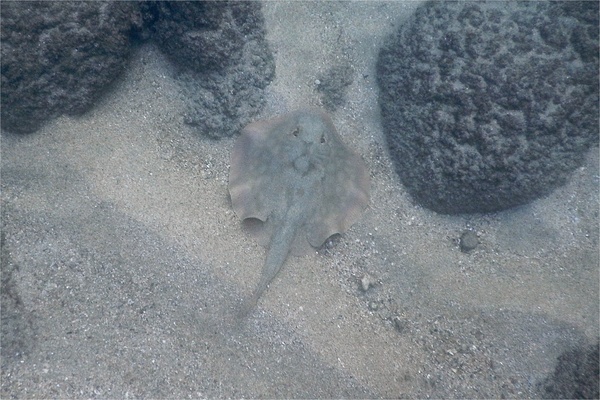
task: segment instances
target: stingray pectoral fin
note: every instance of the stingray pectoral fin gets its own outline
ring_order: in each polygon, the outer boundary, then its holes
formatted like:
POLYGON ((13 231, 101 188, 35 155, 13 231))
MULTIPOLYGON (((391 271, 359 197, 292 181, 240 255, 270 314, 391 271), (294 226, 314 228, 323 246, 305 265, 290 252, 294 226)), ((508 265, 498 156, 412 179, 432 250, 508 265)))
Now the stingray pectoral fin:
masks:
POLYGON ((323 192, 323 200, 314 212, 306 226, 306 236, 309 243, 315 247, 319 247, 332 235, 346 232, 350 227, 360 216, 369 203, 369 197, 370 185, 368 171, 359 157, 353 155, 352 162, 347 162, 344 168, 339 171, 332 171, 326 177, 324 187, 330 189, 323 192))
POLYGON ((248 218, 242 221, 242 228, 245 233, 255 238, 261 246, 268 248, 273 232, 273 228, 272 224, 267 223, 257 218, 248 218))

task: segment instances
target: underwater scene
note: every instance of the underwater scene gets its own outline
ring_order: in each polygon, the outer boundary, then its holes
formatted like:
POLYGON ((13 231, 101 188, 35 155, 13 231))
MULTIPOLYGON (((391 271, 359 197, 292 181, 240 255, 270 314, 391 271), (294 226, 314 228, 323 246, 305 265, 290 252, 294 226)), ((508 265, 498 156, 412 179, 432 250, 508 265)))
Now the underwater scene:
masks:
POLYGON ((290 1, 4 2, 0 6, 0 128, 1 398, 599 398, 600 231, 599 98, 599 3, 588 1, 290 1))

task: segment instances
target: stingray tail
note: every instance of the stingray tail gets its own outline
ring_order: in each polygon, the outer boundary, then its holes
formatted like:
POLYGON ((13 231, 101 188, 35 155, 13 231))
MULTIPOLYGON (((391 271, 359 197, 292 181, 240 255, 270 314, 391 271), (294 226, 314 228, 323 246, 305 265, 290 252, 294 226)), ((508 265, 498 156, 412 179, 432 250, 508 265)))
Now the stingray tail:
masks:
POLYGON ((238 315, 239 318, 246 318, 256 306, 260 295, 256 290, 252 295, 252 296, 244 300, 239 310, 238 315))
POLYGON ((254 291, 251 297, 244 301, 239 313, 240 317, 245 317, 254 309, 259 299, 270 283, 275 277, 281 269, 288 255, 295 236, 295 230, 290 228, 288 225, 280 229, 275 231, 272 236, 271 241, 271 245, 267 253, 265 264, 261 273, 261 277, 258 285, 254 291))

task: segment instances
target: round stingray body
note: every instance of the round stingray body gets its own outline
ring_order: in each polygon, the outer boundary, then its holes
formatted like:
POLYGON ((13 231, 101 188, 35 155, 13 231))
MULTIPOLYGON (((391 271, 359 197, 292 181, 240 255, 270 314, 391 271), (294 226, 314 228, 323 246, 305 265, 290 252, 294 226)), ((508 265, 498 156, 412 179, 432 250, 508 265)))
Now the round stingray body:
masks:
POLYGON ((276 224, 293 224, 297 233, 292 249, 302 249, 321 246, 330 235, 343 232, 356 220, 369 202, 369 177, 364 162, 344 144, 336 130, 330 117, 322 111, 313 109, 303 109, 271 119, 254 122, 244 128, 233 149, 230 169, 229 190, 234 210, 241 219, 255 219, 253 231, 269 242, 276 224))

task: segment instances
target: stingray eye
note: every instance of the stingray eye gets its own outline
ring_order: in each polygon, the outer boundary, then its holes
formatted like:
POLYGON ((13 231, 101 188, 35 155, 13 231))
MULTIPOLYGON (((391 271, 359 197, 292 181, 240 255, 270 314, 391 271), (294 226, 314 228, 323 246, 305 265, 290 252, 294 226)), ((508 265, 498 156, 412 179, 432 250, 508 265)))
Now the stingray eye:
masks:
POLYGON ((325 143, 325 137, 326 136, 322 135, 320 141, 321 144, 325 143))
POLYGON ((298 127, 296 127, 292 132, 293 136, 298 137, 298 136, 300 132, 300 128, 298 127))

